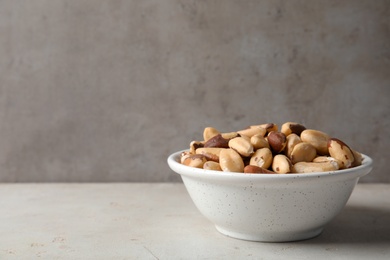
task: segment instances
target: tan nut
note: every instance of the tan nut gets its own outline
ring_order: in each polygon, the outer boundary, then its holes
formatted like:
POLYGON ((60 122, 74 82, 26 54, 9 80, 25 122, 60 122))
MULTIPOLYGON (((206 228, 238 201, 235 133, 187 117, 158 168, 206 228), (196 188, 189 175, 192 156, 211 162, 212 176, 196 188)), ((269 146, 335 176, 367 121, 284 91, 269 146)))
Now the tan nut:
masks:
POLYGON ((341 161, 329 156, 316 156, 318 157, 314 158, 312 162, 333 162, 337 163, 337 168, 340 169, 340 167, 342 164, 342 162, 341 161))
POLYGON ((293 133, 293 134, 288 135, 286 138, 286 145, 284 151, 285 155, 291 159, 291 153, 295 145, 302 142, 299 136, 298 135, 293 133))
POLYGON ((244 168, 244 163, 241 157, 235 150, 228 148, 229 149, 225 149, 221 150, 220 155, 220 161, 219 161, 221 169, 226 172, 243 172, 244 168))
POLYGON ((222 148, 226 148, 230 147, 228 145, 229 139, 227 139, 223 138, 221 134, 217 134, 204 143, 204 147, 215 147, 222 148))
POLYGON ((265 123, 267 124, 262 124, 258 126, 265 128, 263 129, 266 129, 266 133, 270 133, 272 131, 278 131, 278 126, 276 124, 272 123, 265 123))
POLYGON ((210 161, 208 161, 204 163, 203 168, 203 169, 210 170, 218 171, 222 171, 222 170, 218 162, 210 161))
POLYGON ((206 141, 207 143, 208 140, 216 135, 220 134, 220 132, 216 129, 212 127, 206 127, 204 130, 203 135, 204 141, 206 141))
POLYGON ((290 156, 291 162, 294 164, 298 162, 310 162, 316 157, 317 153, 316 149, 311 144, 303 142, 296 144, 293 149, 290 156))
POLYGON ((187 166, 198 168, 203 168, 204 163, 207 161, 206 157, 202 155, 198 154, 191 154, 183 160, 183 164, 187 166))
POLYGON ((245 138, 241 137, 238 137, 231 139, 228 144, 230 148, 234 149, 236 151, 241 155, 245 157, 247 157, 253 154, 254 150, 253 145, 245 138))
POLYGON ((246 165, 244 169, 244 173, 251 174, 258 174, 260 173, 265 174, 263 173, 268 174, 275 174, 275 172, 265 169, 264 168, 252 165, 246 165))
POLYGON ((256 150, 256 151, 252 156, 250 160, 249 165, 252 165, 260 167, 267 169, 271 166, 273 160, 273 156, 271 150, 268 148, 263 148, 256 150))
POLYGON ((260 135, 264 136, 266 133, 266 129, 258 125, 252 125, 254 126, 250 126, 246 129, 244 129, 236 132, 242 136, 244 135, 248 137, 251 137, 255 135, 260 135))
POLYGON ((336 161, 328 161, 324 162, 299 162, 293 165, 293 172, 296 173, 307 173, 318 172, 331 171, 335 171, 339 169, 336 161))
POLYGON ((266 148, 270 148, 268 141, 266 140, 264 136, 260 135, 255 135, 250 138, 251 145, 252 144, 254 148, 255 149, 266 148))
POLYGON ((191 154, 191 152, 189 151, 185 151, 181 153, 180 156, 180 163, 183 164, 185 159, 188 158, 191 154))
POLYGON ((352 167, 358 166, 362 164, 363 158, 362 154, 352 149, 351 148, 354 158, 355 158, 355 162, 354 160, 352 167))
POLYGON ((301 133, 303 131, 307 128, 306 127, 298 123, 292 122, 287 122, 283 124, 281 128, 281 132, 285 134, 287 136, 293 133, 298 135, 298 137, 301 133))
POLYGON ((286 136, 282 133, 280 132, 272 131, 268 134, 267 139, 272 151, 275 153, 279 153, 284 150, 285 146, 286 146, 287 142, 286 136))
POLYGON ((292 171, 292 164, 289 158, 284 155, 280 154, 279 154, 275 156, 272 163, 272 169, 274 172, 282 174, 289 173, 292 171))
POLYGON ((352 150, 345 143, 340 140, 336 138, 330 138, 328 142, 328 147, 330 156, 340 161, 341 161, 341 163, 340 168, 343 169, 352 167, 354 163, 355 159, 352 150))
POLYGON ((227 139, 231 139, 239 136, 240 135, 236 132, 229 132, 227 133, 223 133, 221 134, 223 138, 227 139))
POLYGON ((329 155, 328 146, 329 135, 321 131, 311 129, 307 129, 303 131, 302 132, 300 136, 300 137, 303 142, 305 142, 309 143, 315 147, 319 155, 329 155))
POLYGON ((207 147, 209 148, 202 147, 204 148, 199 148, 195 150, 196 154, 199 154, 204 156, 209 160, 217 162, 219 162, 220 152, 227 148, 223 148, 207 147))

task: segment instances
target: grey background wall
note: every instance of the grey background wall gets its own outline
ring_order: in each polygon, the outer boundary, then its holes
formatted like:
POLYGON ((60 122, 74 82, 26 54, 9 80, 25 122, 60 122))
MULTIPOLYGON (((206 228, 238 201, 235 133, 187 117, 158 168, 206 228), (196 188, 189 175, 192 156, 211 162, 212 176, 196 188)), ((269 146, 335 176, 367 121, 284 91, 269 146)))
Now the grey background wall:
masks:
POLYGON ((0 182, 50 181, 181 181, 168 167, 165 160, 170 153, 187 147, 191 140, 200 139, 204 127, 213 126, 223 131, 232 131, 257 123, 296 121, 338 137, 356 149, 371 156, 375 161, 375 168, 371 174, 361 179, 362 182, 390 182, 389 161, 390 94, 390 1, 336 1, 207 1, 183 0, 107 1, 87 0, 63 1, 41 0, 27 1, 1 0, 0 6, 0 182))

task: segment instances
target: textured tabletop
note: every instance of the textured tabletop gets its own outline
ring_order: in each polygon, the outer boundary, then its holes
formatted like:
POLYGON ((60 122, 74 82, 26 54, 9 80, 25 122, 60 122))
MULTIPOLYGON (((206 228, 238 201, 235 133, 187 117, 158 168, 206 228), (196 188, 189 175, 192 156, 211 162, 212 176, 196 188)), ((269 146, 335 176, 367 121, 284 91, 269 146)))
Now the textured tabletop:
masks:
POLYGON ((380 184, 358 184, 346 206, 339 216, 329 224, 321 235, 313 239, 303 241, 286 243, 267 243, 243 241, 227 237, 217 232, 213 225, 198 212, 188 195, 183 184, 161 183, 107 183, 103 184, 0 184, 0 259, 281 259, 285 257, 289 259, 390 259, 390 185, 380 184))

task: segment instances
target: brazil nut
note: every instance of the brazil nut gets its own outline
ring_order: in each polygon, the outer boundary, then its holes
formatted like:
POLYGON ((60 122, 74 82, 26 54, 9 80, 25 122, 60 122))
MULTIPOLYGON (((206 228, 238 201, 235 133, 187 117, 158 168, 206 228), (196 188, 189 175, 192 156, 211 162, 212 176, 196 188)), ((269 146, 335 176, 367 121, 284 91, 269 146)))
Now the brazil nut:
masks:
POLYGON ((328 147, 330 156, 342 162, 340 168, 343 169, 352 167, 353 164, 355 160, 352 150, 345 143, 340 140, 336 138, 330 138, 328 142, 328 147))
POLYGON ((317 151, 318 155, 327 155, 329 154, 328 147, 328 140, 331 138, 327 134, 321 131, 311 129, 307 129, 303 131, 302 132, 300 136, 300 137, 303 142, 305 142, 309 143, 314 146, 317 151))
POLYGON ((216 135, 220 134, 220 132, 216 129, 212 127, 206 127, 203 132, 203 137, 205 139, 203 140, 207 142, 208 140, 216 135))
POLYGON ((257 150, 256 151, 253 155, 252 155, 250 160, 249 165, 252 165, 264 168, 266 169, 270 167, 272 163, 273 159, 273 156, 271 150, 268 148, 262 148, 257 150))
POLYGON ((240 155, 234 150, 230 148, 226 149, 221 150, 219 159, 219 163, 221 168, 224 172, 243 172, 244 168, 244 163, 240 155))
POLYGON ((253 146, 248 139, 241 137, 237 137, 232 139, 228 142, 228 146, 232 149, 236 151, 241 155, 245 157, 247 157, 253 154, 254 150, 253 146))
POLYGON ((326 161, 324 162, 299 162, 293 165, 293 173, 307 173, 318 172, 331 171, 335 171, 339 169, 337 162, 333 161, 326 161))
POLYGON ((275 153, 279 153, 284 150, 285 147, 287 142, 286 136, 282 133, 280 132, 272 131, 268 134, 267 139, 272 151, 275 153))
POLYGON ((290 173, 292 170, 292 164, 289 158, 282 154, 279 154, 275 156, 272 163, 272 170, 277 173, 281 174, 290 173))
POLYGON ((298 123, 292 122, 285 122, 281 127, 281 132, 285 134, 287 136, 293 133, 298 135, 299 136, 306 128, 306 127, 298 123))
POLYGON ((294 164, 298 162, 303 162, 301 161, 310 162, 316 157, 317 153, 316 149, 311 144, 303 142, 302 142, 295 145, 290 155, 291 162, 294 164))

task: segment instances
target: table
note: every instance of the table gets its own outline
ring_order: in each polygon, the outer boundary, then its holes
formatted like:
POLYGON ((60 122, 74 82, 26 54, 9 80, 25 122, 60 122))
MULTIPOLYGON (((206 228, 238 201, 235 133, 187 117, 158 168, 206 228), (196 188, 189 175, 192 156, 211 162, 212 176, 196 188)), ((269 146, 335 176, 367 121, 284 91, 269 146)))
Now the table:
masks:
POLYGON ((197 211, 182 183, 94 183, 6 184, 0 185, 0 259, 317 259, 390 259, 390 184, 358 184, 343 211, 328 225, 320 236, 309 240, 285 243, 268 243, 244 241, 227 237, 217 232, 213 225, 197 211))

